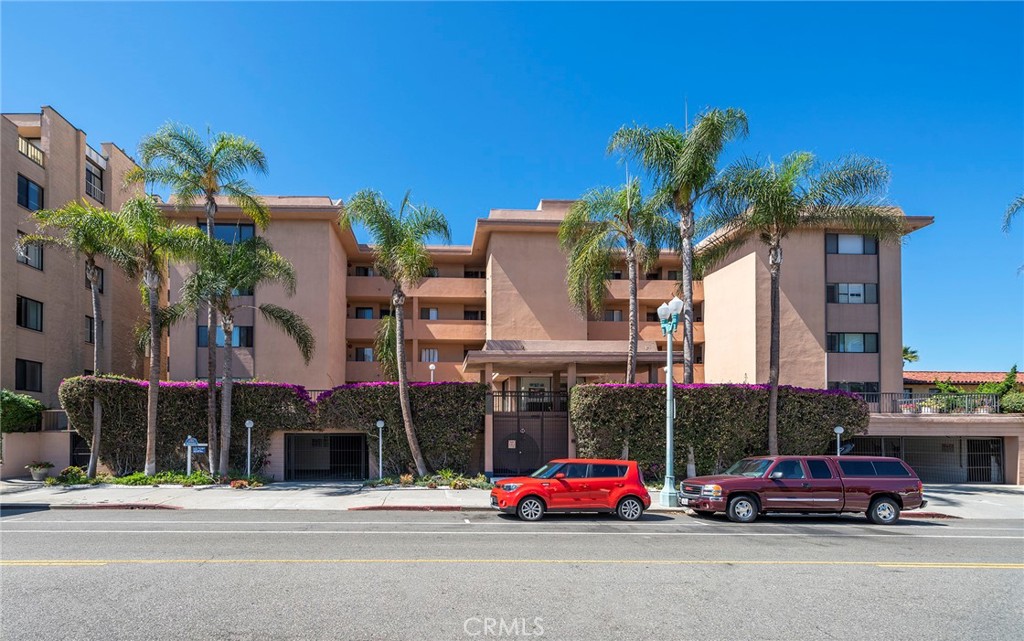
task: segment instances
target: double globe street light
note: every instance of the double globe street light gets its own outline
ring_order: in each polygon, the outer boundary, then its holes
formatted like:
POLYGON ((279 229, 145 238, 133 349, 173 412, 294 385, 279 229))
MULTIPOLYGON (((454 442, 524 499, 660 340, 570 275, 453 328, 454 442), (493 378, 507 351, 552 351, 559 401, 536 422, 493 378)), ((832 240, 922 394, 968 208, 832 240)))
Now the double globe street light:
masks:
POLYGON ((678 326, 680 314, 683 308, 683 301, 677 296, 670 301, 661 305, 657 311, 663 335, 667 337, 666 396, 666 470, 663 487, 660 494, 660 505, 664 507, 678 507, 678 495, 675 484, 674 465, 674 428, 675 408, 673 390, 673 336, 678 326))

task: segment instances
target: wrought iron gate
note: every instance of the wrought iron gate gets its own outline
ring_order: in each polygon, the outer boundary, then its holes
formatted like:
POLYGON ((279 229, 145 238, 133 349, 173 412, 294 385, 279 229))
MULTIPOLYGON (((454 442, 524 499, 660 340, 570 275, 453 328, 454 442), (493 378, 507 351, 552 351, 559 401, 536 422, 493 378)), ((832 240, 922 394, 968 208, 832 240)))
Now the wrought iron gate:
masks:
POLYGON ((493 448, 493 473, 497 476, 521 475, 531 473, 552 459, 563 458, 568 455, 568 395, 563 392, 493 392, 490 398, 492 404, 493 448))
POLYGON ((362 480, 368 477, 368 458, 367 439, 365 434, 340 434, 306 433, 306 434, 285 434, 285 480, 362 480))

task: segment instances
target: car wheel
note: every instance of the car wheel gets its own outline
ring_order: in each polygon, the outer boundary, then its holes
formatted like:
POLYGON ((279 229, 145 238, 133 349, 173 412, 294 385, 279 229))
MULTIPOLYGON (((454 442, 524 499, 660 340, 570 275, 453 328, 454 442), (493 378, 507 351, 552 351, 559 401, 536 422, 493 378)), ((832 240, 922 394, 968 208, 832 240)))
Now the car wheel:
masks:
POLYGON ((517 513, 520 519, 527 521, 538 521, 543 517, 545 510, 544 503, 538 497, 530 496, 521 501, 517 508, 517 513))
POLYGON ((897 503, 893 499, 886 497, 881 497, 872 501, 867 514, 868 518, 872 523, 882 525, 889 525, 894 523, 899 519, 900 513, 900 509, 897 503))
POLYGON ((740 495, 730 499, 727 508, 727 515, 729 519, 735 522, 748 523, 755 521, 758 515, 759 507, 757 500, 755 498, 745 495, 740 495))
POLYGON ((643 505, 640 500, 634 497, 627 497, 619 502, 617 509, 618 517, 623 520, 630 521, 636 521, 642 516, 644 509, 643 505))

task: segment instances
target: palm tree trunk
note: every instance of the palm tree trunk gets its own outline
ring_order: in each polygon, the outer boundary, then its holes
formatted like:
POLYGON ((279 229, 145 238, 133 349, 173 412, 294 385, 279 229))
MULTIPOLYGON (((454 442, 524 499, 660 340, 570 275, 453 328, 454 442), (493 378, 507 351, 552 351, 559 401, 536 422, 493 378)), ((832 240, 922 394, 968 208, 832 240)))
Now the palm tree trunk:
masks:
POLYGON ((768 436, 768 443, 769 455, 778 455, 779 451, 778 444, 777 423, 778 391, 780 364, 780 286, 779 278, 782 260, 782 251, 779 242, 775 241, 769 246, 769 259, 771 295, 770 302, 771 311, 769 387, 768 436))
POLYGON ((683 384, 693 384, 693 365, 694 355, 693 332, 693 288, 692 284, 693 266, 693 236, 694 226, 692 210, 688 209, 681 215, 681 271, 682 281, 681 285, 683 306, 682 313, 683 345, 683 384))
POLYGON ((627 240, 626 257, 629 283, 628 338, 627 368, 625 382, 630 385, 636 382, 636 366, 638 343, 638 312, 637 308, 638 288, 638 276, 635 241, 631 239, 627 240))
POLYGON ((159 384, 162 328, 158 317, 159 273, 152 267, 148 267, 144 277, 148 290, 150 321, 150 357, 149 380, 147 412, 147 434, 146 447, 145 474, 149 476, 156 474, 157 415, 159 384))
POLYGON ((399 387, 399 397, 404 426, 410 451, 420 476, 428 475, 429 470, 420 449, 411 414, 406 366, 404 338, 404 312, 405 294, 397 284, 393 290, 392 303, 395 315, 397 368, 399 387))
POLYGON ((233 384, 232 371, 233 343, 233 316, 223 314, 221 324, 225 338, 223 374, 221 386, 221 422, 220 433, 221 437, 219 470, 222 475, 227 474, 229 469, 229 460, 231 433, 231 408, 233 384))
MULTIPOLYGON (((98 289, 99 273, 93 257, 86 260, 86 272, 90 282, 93 316, 93 374, 98 375, 102 373, 102 366, 101 359, 103 342, 102 321, 102 315, 98 289)), ((86 474, 88 478, 95 478, 98 465, 101 438, 102 418, 102 406, 98 395, 93 397, 93 431, 91 441, 90 456, 86 474)))
MULTIPOLYGON (((217 408, 216 369, 216 332, 217 316, 213 305, 208 302, 207 325, 207 365, 208 369, 207 376, 208 394, 207 392, 208 457, 211 475, 216 475, 218 471, 217 466, 217 408)), ((212 196, 207 196, 206 208, 207 238, 213 240, 215 228, 216 203, 212 196)))

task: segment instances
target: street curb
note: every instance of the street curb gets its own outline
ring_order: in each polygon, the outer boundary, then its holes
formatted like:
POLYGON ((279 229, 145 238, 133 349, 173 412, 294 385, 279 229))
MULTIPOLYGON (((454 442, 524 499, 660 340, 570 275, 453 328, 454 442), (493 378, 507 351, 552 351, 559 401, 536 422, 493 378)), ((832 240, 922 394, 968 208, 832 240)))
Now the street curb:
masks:
POLYGON ((936 512, 902 512, 900 515, 901 518, 934 519, 962 519, 963 517, 936 512))
POLYGON ((494 508, 487 507, 465 506, 439 505, 372 505, 368 506, 358 506, 346 508, 346 511, 445 511, 449 512, 460 511, 474 511, 478 512, 493 511, 494 508))
POLYGON ((15 504, 0 504, 0 510, 119 510, 182 510, 181 506, 161 504, 136 503, 90 504, 57 504, 35 503, 17 503, 15 504))

